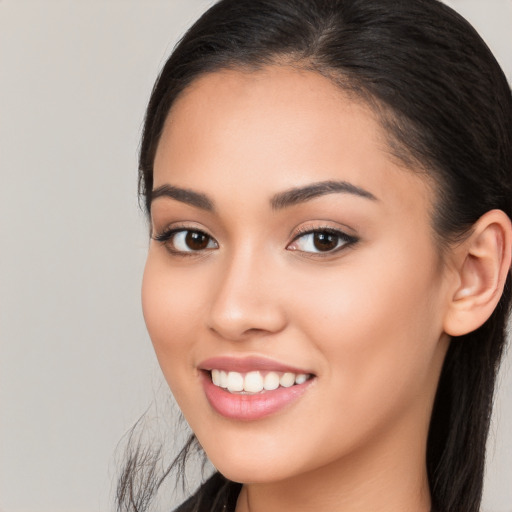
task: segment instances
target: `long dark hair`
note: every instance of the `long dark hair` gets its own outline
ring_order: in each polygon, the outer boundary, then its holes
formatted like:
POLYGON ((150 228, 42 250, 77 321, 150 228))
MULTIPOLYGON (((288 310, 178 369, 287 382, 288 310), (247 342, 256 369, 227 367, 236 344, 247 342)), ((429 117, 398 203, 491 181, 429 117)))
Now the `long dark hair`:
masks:
MULTIPOLYGON (((149 214, 153 175, 153 161, 165 120, 174 101, 187 86, 201 75, 227 68, 257 69, 268 64, 283 63, 320 72, 373 108, 387 132, 391 152, 405 164, 427 174, 436 183, 437 199, 433 222, 441 248, 463 236, 483 213, 499 208, 512 218, 512 97, 506 78, 489 49, 469 23, 447 6, 436 0, 221 0, 207 11, 182 38, 165 65, 155 85, 147 109, 139 160, 139 191, 149 214)), ((509 273, 501 300, 489 320, 477 330, 452 341, 443 368, 432 415, 427 450, 427 468, 434 509, 444 512, 477 512, 481 501, 486 441, 488 433, 496 374, 505 343, 505 330, 511 302, 511 277, 509 273)), ((129 488, 133 484, 136 464, 132 462, 131 470, 124 471, 119 493, 119 510, 144 510, 130 504, 129 488)))

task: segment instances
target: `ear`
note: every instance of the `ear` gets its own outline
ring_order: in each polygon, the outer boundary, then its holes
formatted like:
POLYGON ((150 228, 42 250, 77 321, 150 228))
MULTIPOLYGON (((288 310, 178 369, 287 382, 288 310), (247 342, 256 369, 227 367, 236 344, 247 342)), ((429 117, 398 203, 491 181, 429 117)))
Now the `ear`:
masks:
POLYGON ((454 285, 450 293, 450 299, 444 321, 444 331, 451 336, 460 336, 476 330, 489 318, 499 302, 511 264, 512 240, 512 225, 508 216, 502 210, 492 210, 483 215, 474 225, 471 235, 459 246, 454 249, 455 265, 455 274, 454 285))

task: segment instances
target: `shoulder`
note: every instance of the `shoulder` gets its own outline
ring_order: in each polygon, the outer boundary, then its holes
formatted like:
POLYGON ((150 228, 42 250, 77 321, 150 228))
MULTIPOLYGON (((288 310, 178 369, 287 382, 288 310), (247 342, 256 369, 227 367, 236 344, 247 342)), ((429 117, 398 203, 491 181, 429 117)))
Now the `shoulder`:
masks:
POLYGON ((194 495, 177 508, 174 512, 234 512, 237 498, 241 488, 241 484, 230 481, 217 472, 202 485, 194 495))

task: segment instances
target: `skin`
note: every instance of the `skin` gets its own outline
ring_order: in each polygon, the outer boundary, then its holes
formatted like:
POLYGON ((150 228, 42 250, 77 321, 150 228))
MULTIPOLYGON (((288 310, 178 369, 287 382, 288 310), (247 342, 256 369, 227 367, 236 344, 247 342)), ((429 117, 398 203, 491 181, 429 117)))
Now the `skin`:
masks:
POLYGON ((195 81, 175 102, 165 125, 154 162, 154 190, 166 184, 205 194, 214 205, 214 212, 166 196, 153 199, 151 215, 152 234, 142 290, 144 316, 162 371, 183 413, 214 465, 228 478, 245 483, 237 505, 237 512, 311 511, 430 511, 430 501, 425 464, 426 439, 434 395, 449 341, 444 324, 458 277, 438 248, 431 224, 434 192, 422 175, 406 168, 388 153, 385 135, 372 112, 317 73, 275 66, 254 72, 223 71, 210 74, 195 81), (301 398, 277 413, 255 421, 235 421, 221 416, 207 403, 197 366, 208 357, 244 355, 266 357, 314 373, 314 380, 301 398), (345 192, 328 194, 284 208, 274 209, 269 200, 276 194, 297 187, 332 180, 348 182, 374 195, 375 200, 345 192), (359 240, 332 252, 314 253, 298 229, 340 229, 359 240), (170 227, 202 231, 212 238, 206 250, 182 254, 175 238, 164 243, 153 238, 170 227))

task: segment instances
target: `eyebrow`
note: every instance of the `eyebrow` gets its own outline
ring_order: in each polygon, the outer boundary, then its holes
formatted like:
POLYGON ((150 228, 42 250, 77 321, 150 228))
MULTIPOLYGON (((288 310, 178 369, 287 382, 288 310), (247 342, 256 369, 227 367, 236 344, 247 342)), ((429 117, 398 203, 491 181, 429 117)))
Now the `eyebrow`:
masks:
MULTIPOLYGON (((357 186, 345 181, 325 181, 307 185, 302 187, 296 187, 276 194, 271 198, 270 202, 272 209, 279 210, 311 200, 321 196, 336 193, 346 193, 355 195, 370 200, 376 201, 377 199, 373 194, 357 186)), ((215 210, 213 201, 205 194, 186 189, 166 184, 155 188, 151 193, 151 202, 160 197, 167 197, 190 205, 211 212, 215 210)))
POLYGON ((345 181, 325 181, 323 182, 315 183, 301 187, 296 187, 274 195, 271 200, 271 205, 274 210, 278 210, 301 203, 305 202, 324 195, 336 193, 346 193, 355 195, 370 200, 376 201, 377 199, 374 195, 364 189, 345 181))
POLYGON ((160 197, 167 197, 190 205, 210 212, 214 212, 214 203, 204 194, 187 189, 181 188, 166 184, 156 188, 151 193, 151 202, 160 197))

